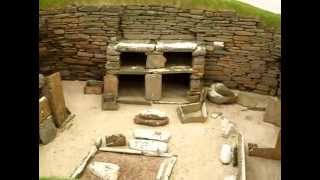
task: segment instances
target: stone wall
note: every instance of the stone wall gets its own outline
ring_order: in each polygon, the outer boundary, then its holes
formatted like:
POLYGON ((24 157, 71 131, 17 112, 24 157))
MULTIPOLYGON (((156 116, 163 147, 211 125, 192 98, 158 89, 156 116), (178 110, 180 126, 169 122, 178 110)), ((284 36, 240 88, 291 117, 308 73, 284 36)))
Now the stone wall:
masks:
POLYGON ((261 27, 259 20, 251 17, 242 17, 231 11, 190 10, 164 6, 103 6, 99 7, 89 6, 71 6, 63 9, 40 10, 39 28, 40 32, 40 72, 46 74, 56 71, 60 71, 63 79, 73 80, 102 79, 105 72, 105 65, 107 58, 106 53, 108 45, 124 39, 173 40, 193 40, 206 47, 205 83, 209 84, 218 81, 225 83, 228 87, 265 94, 276 95, 279 88, 281 49, 281 33, 261 27), (215 50, 213 45, 214 41, 222 41, 226 45, 224 49, 215 50))

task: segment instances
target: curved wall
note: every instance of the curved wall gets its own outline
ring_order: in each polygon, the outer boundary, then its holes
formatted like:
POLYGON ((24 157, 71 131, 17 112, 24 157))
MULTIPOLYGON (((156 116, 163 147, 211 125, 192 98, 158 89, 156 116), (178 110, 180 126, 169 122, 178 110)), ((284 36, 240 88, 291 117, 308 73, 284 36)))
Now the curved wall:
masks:
POLYGON ((102 79, 105 69, 107 46, 122 39, 177 40, 193 40, 205 45, 207 50, 204 76, 206 85, 218 81, 225 83, 228 87, 260 93, 273 95, 280 94, 280 80, 281 36, 280 32, 261 27, 258 19, 250 17, 242 17, 231 11, 190 10, 164 6, 103 6, 99 7, 91 6, 71 6, 63 9, 40 10, 39 28, 40 32, 40 72, 46 74, 56 71, 60 71, 63 79, 73 80, 102 79), (225 50, 214 50, 213 45, 214 41, 224 41, 225 50))

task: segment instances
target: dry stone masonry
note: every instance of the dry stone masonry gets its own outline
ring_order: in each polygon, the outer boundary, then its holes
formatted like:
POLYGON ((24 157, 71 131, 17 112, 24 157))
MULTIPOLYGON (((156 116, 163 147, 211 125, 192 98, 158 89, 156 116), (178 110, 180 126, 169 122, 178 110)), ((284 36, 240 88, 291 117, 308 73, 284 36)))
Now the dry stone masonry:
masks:
POLYGON ((137 6, 72 6, 59 9, 40 10, 39 26, 40 32, 39 50, 40 54, 40 72, 46 75, 56 71, 60 72, 63 79, 74 80, 87 80, 91 79, 102 80, 106 73, 120 68, 119 51, 112 47, 126 40, 144 40, 159 44, 158 49, 151 44, 142 52, 147 55, 147 59, 158 59, 154 61, 148 60, 147 68, 157 67, 162 69, 166 63, 162 53, 170 50, 170 46, 158 42, 170 40, 181 40, 185 42, 195 42, 199 45, 196 50, 192 52, 194 56, 200 57, 193 59, 193 78, 190 83, 196 85, 200 84, 199 76, 203 76, 204 84, 208 85, 214 82, 221 82, 230 88, 257 92, 261 94, 280 95, 280 70, 281 48, 281 32, 268 28, 262 27, 259 19, 240 16, 232 11, 191 10, 165 6, 137 6), (213 45, 221 41, 225 47, 219 48, 213 45), (206 55, 199 56, 204 50, 206 55))

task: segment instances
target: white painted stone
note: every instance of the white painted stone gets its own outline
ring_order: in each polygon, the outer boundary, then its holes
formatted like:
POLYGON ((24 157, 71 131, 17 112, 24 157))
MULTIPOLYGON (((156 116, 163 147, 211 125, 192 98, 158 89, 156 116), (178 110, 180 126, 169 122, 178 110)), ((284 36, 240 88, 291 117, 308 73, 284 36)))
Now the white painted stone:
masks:
POLYGON ((88 167, 89 169, 93 174, 97 176, 103 180, 117 180, 120 168, 118 165, 110 163, 100 162, 91 162, 88 167))
POLYGON ((129 148, 136 150, 147 151, 162 153, 164 153, 168 152, 168 147, 167 143, 158 141, 150 140, 134 139, 129 141, 129 148))
POLYGON ((138 139, 143 139, 156 140, 164 142, 168 142, 171 136, 169 132, 156 130, 150 129, 138 129, 134 130, 133 136, 138 139))
POLYGON ((231 145, 227 144, 223 144, 220 152, 220 161, 224 164, 229 164, 231 162, 232 158, 232 149, 231 145))

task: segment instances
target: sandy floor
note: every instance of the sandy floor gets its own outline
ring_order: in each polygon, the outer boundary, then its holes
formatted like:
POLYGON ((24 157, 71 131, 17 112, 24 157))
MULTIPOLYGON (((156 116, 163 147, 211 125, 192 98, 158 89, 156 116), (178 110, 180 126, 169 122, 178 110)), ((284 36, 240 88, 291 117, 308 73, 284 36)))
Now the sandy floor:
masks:
MULTIPOLYGON (((149 106, 127 105, 121 103, 119 111, 101 111, 101 97, 97 95, 84 95, 83 90, 84 82, 74 81, 64 81, 63 85, 67 106, 76 116, 72 122, 72 126, 64 131, 59 133, 55 140, 47 145, 39 147, 40 176, 69 176, 82 159, 90 149, 90 147, 99 136, 116 133, 123 133, 128 139, 132 138, 132 133, 135 128, 150 128, 142 126, 133 123, 133 117, 138 111, 143 110, 149 106)), ((152 106, 166 112, 169 116, 170 120, 169 125, 157 128, 171 132, 172 136, 169 145, 169 151, 178 155, 178 160, 172 175, 172 180, 192 180, 199 179, 203 180, 222 179, 231 170, 222 166, 219 160, 220 145, 225 141, 221 136, 220 120, 211 118, 207 122, 203 123, 181 124, 176 113, 176 105, 154 105, 152 106)), ((220 106, 208 103, 208 112, 222 112, 225 117, 236 123, 245 138, 246 142, 250 142, 257 143, 262 146, 274 146, 279 129, 270 124, 264 123, 262 119, 264 112, 254 111, 240 111, 244 108, 239 105, 228 105, 220 106)), ((252 157, 247 157, 247 180, 280 180, 280 161, 275 161, 252 157)))

